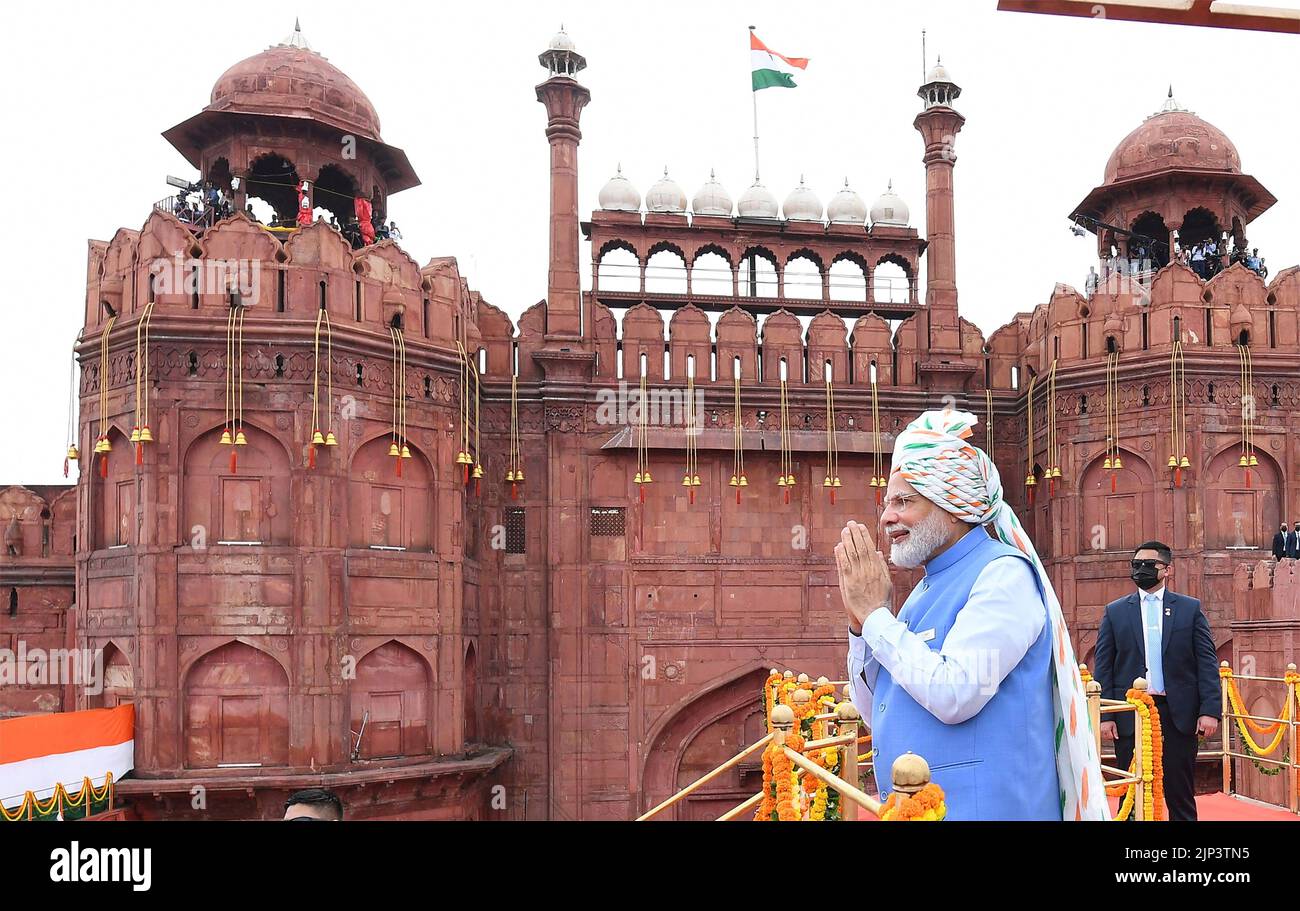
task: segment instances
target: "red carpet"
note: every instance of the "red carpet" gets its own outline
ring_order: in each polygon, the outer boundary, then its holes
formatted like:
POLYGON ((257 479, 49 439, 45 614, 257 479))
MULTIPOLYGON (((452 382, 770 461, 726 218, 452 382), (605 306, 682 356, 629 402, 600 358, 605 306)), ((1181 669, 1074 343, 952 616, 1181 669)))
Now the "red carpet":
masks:
MULTIPOLYGON (((1229 796, 1221 792, 1211 794, 1201 795, 1196 798, 1198 821, 1243 821, 1300 822, 1300 814, 1294 814, 1285 809, 1266 806, 1229 796)), ((1118 811, 1119 800, 1111 797, 1110 802, 1113 813, 1118 811)))

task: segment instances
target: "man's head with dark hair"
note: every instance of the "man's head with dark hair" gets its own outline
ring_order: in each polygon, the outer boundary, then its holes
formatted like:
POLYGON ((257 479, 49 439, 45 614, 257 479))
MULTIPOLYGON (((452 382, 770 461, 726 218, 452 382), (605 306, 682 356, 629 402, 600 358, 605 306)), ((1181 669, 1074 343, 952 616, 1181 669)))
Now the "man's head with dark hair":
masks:
POLYGON ((319 787, 295 792, 285 802, 284 820, 308 820, 341 821, 343 817, 343 805, 341 799, 331 791, 319 787))
POLYGON ((1156 559, 1168 565, 1172 560, 1172 555, 1169 546, 1158 540, 1153 540, 1142 543, 1135 549, 1134 556, 1135 559, 1140 559, 1139 554, 1143 551, 1154 551, 1155 555, 1149 558, 1156 559))
POLYGON ((1132 572, 1131 577, 1138 587, 1149 592, 1166 585, 1172 574, 1172 556, 1169 546, 1160 541, 1153 540, 1142 543, 1135 549, 1131 563, 1132 572))

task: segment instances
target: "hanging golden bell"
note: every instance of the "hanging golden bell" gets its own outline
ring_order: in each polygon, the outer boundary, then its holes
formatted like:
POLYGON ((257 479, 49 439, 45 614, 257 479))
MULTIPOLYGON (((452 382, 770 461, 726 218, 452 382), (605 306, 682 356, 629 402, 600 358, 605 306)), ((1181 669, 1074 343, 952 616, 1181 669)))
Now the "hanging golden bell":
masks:
POLYGON ((743 487, 748 486, 748 482, 746 477, 744 474, 740 474, 738 486, 743 487))
POLYGON ((824 479, 823 486, 824 488, 828 488, 832 486, 832 482, 830 476, 826 476, 824 479))
POLYGON ((508 482, 515 482, 515 474, 513 469, 509 469, 506 474, 505 480, 508 482))
POLYGON ((1054 466, 1052 470, 1052 478, 1059 478, 1063 475, 1059 466, 1054 466))
POLYGON ((653 479, 649 470, 647 469, 643 474, 643 483, 649 484, 653 482, 653 479))
POLYGON ((1256 456, 1252 453, 1249 458, 1249 466, 1253 467, 1258 465, 1258 460, 1256 456))
POLYGON ((221 445, 230 445, 233 443, 233 439, 228 428, 223 430, 220 442, 221 445))
POLYGON ((140 442, 150 443, 154 441, 150 428, 146 425, 140 429, 140 442))
POLYGON ((692 486, 696 487, 701 486, 702 481, 698 474, 693 476, 692 482, 692 486))
POLYGON ((1180 468, 1190 468, 1191 466, 1190 460, 1187 455, 1183 455, 1180 460, 1179 465, 1180 468))
POLYGON ((1035 486, 1037 483, 1036 479, 1032 473, 1027 475, 1025 482, 1026 486, 1035 486))
POLYGON ((1121 457, 1117 455, 1114 459, 1112 467, 1117 470, 1123 469, 1121 457))
MULTIPOLYGON (((408 445, 403 444, 401 448, 401 458, 406 459, 411 459, 412 455, 408 445)), ((480 472, 474 476, 481 477, 481 468, 476 470, 480 472)))
POLYGON ((837 476, 833 477, 832 486, 835 488, 843 487, 840 478, 837 476))
POLYGON ((110 452, 112 449, 112 445, 109 438, 106 434, 102 439, 102 448, 99 450, 102 452, 110 452))
POLYGON ((879 486, 877 477, 873 476, 869 482, 869 486, 874 488, 879 486))
POLYGON ((141 438, 139 427, 133 427, 129 438, 129 442, 134 443, 139 443, 141 438))
POLYGON ((689 473, 684 476, 682 483, 682 486, 687 487, 691 487, 691 477, 689 473))
POLYGON ((234 445, 241 446, 247 445, 247 440, 241 426, 237 431, 234 440, 234 445))
POLYGON ((1112 469, 1112 459, 1108 456, 1104 459, 1103 466, 1104 469, 1112 469))
POLYGON ((67 459, 71 461, 75 461, 79 459, 79 449, 74 443, 68 447, 67 454, 67 459))
POLYGON ((794 486, 796 483, 796 478, 792 473, 786 476, 787 486, 794 486))
POLYGON ((312 445, 324 445, 325 441, 324 437, 320 431, 316 430, 313 434, 311 441, 312 445))
POLYGON ((777 484, 779 487, 783 487, 787 486, 787 482, 784 475, 778 476, 777 484))
POLYGON ((523 467, 516 469, 514 481, 522 483, 525 479, 523 467))
POLYGON ((1249 460, 1247 456, 1243 453, 1239 458, 1239 462, 1238 463, 1240 467, 1247 467, 1249 464, 1249 460))
POLYGON ((635 484, 639 484, 643 483, 643 479, 641 471, 637 471, 634 476, 633 483, 635 484))
MULTIPOLYGON (((484 473, 481 464, 476 464, 471 474, 471 477, 478 479, 483 477, 484 473)), ((403 457, 410 458, 409 454, 403 457)))
POLYGON ((468 453, 462 450, 463 451, 458 451, 456 458, 456 464, 470 464, 473 460, 468 454, 468 453))
POLYGON ((337 439, 332 431, 328 431, 325 437, 325 441, 324 445, 328 447, 333 447, 338 445, 337 439))
POLYGON ((95 444, 93 448, 93 452, 97 454, 104 452, 103 446, 104 440, 102 436, 96 439, 95 444))
POLYGON ((1172 455, 1168 458, 1167 465, 1170 468, 1175 468, 1179 467, 1179 463, 1177 457, 1172 455))
POLYGON ((740 485, 737 477, 738 476, 734 475, 730 477, 729 486, 735 487, 740 485))
POLYGON ((397 445, 395 441, 390 443, 390 447, 388 453, 389 457, 400 457, 400 450, 397 445))

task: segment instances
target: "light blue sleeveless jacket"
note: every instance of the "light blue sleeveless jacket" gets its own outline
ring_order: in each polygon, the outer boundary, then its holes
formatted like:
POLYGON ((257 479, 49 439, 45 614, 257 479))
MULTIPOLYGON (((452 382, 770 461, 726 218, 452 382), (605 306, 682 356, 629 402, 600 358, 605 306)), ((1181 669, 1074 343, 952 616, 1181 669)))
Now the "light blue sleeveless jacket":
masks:
MULTIPOLYGON (((1061 820, 1062 802, 1055 761, 1051 671, 1050 631, 1045 620, 1043 632, 977 715, 958 724, 944 724, 918 703, 881 666, 875 682, 872 729, 878 787, 886 794, 890 788, 889 773, 896 758, 909 750, 927 759, 934 779, 945 791, 949 820, 1061 820)), ((913 632, 935 631, 927 645, 938 652, 983 568, 994 559, 1008 555, 1029 561, 1020 551, 975 529, 927 564, 925 578, 911 593, 897 617, 913 632)), ((1046 618, 1041 590, 1026 595, 1037 598, 1046 618)))

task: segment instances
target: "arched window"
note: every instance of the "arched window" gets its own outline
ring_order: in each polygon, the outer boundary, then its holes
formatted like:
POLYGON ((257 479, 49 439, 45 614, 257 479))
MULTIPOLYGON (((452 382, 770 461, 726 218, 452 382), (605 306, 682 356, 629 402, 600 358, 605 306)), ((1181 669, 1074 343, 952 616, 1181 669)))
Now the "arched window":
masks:
POLYGON ((844 301, 865 302, 867 298, 866 272, 858 261, 848 258, 841 258, 832 263, 829 272, 829 287, 831 299, 844 301))
POLYGON ((809 256, 802 254, 792 257, 787 263, 784 270, 784 293, 787 298, 806 299, 822 299, 822 282, 820 266, 809 256))
POLYGON ((652 293, 675 294, 685 294, 687 290, 686 285, 686 261, 676 249, 663 248, 650 255, 646 265, 646 291, 652 293))
POLYGON ((897 257, 891 254, 880 261, 873 271, 872 283, 874 300, 878 303, 909 303, 911 293, 910 275, 903 262, 897 257))

